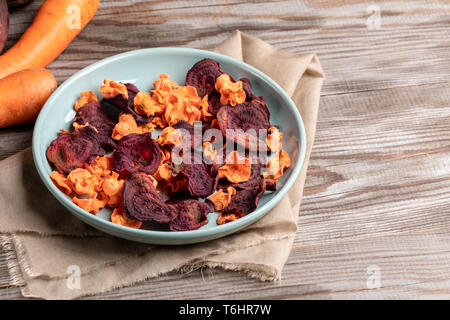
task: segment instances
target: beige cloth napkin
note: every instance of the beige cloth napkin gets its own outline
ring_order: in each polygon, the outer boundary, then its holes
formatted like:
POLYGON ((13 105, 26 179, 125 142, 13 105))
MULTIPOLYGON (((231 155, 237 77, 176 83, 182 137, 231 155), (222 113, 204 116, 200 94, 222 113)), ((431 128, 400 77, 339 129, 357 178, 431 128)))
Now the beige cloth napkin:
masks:
POLYGON ((30 149, 26 150, 0 162, 0 224, 1 244, 6 255, 13 284, 22 286, 23 296, 51 299, 69 299, 103 292, 128 285, 175 270, 185 271, 205 266, 241 271, 252 277, 262 280, 278 280, 289 255, 297 227, 297 221, 309 157, 314 138, 321 86, 324 78, 320 64, 314 54, 293 54, 276 48, 252 36, 237 31, 215 50, 248 63, 263 71, 283 87, 296 103, 304 121, 307 135, 307 150, 305 162, 299 177, 285 198, 263 218, 243 231, 224 238, 199 244, 182 246, 151 246, 132 242, 108 236, 97 231, 76 219, 53 198, 40 180, 34 166, 30 149))

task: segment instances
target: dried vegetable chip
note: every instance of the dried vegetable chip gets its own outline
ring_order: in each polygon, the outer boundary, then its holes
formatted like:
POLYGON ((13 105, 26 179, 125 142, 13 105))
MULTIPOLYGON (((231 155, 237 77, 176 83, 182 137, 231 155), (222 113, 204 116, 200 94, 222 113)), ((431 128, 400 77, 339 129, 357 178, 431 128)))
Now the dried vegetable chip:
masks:
POLYGON ((260 198, 265 192, 265 184, 262 180, 259 184, 252 188, 248 188, 240 190, 236 190, 236 194, 231 197, 231 200, 227 207, 224 210, 225 213, 237 213, 241 214, 246 215, 252 212, 256 209, 259 202, 260 198))
POLYGON ((218 226, 219 225, 220 225, 237 220, 245 215, 241 212, 228 213, 222 212, 221 212, 218 217, 216 222, 218 226))
POLYGON ((266 187, 266 191, 276 191, 277 189, 277 181, 273 179, 268 178, 264 179, 264 180, 266 187))
POLYGON ((176 89, 175 92, 170 95, 165 111, 165 120, 169 126, 172 126, 181 120, 189 122, 192 126, 195 121, 200 121, 202 113, 200 109, 204 105, 208 105, 207 98, 203 99, 198 96, 197 91, 194 87, 190 86, 181 86, 176 89))
POLYGON ((94 175, 91 174, 87 169, 81 168, 77 168, 72 171, 68 174, 67 179, 73 187, 73 191, 79 195, 86 195, 90 198, 96 198, 99 187, 99 182, 94 175))
POLYGON ((276 152, 282 149, 282 137, 283 133, 282 133, 275 127, 270 127, 268 130, 267 141, 268 149, 273 152, 276 152))
POLYGON ((213 162, 216 156, 216 151, 213 144, 210 142, 204 142, 203 145, 203 154, 204 158, 209 160, 209 161, 213 162))
POLYGON ((179 129, 176 129, 172 127, 168 127, 164 128, 157 140, 158 144, 161 146, 167 145, 171 146, 175 146, 181 144, 182 142, 182 137, 179 129))
POLYGON ((120 225, 135 229, 137 229, 141 228, 142 224, 142 222, 137 220, 132 219, 127 216, 122 206, 121 206, 114 209, 111 216, 111 222, 120 225))
POLYGON ((202 98, 207 95, 209 96, 214 91, 216 79, 222 74, 219 63, 212 59, 206 59, 202 60, 198 62, 187 72, 186 79, 186 85, 196 87, 198 94, 202 98))
POLYGON ((231 200, 232 196, 236 194, 236 190, 232 187, 228 187, 225 193, 222 189, 221 189, 208 198, 209 200, 213 202, 217 211, 223 211, 229 204, 231 200))
POLYGON ((267 171, 263 173, 264 178, 270 178, 276 180, 277 180, 282 176, 283 176, 286 169, 290 167, 290 158, 288 154, 284 151, 280 150, 270 159, 266 166, 267 170, 267 171))
POLYGON ((110 98, 119 95, 121 95, 127 99, 128 99, 128 92, 127 87, 123 84, 115 81, 108 78, 104 79, 104 83, 100 88, 100 93, 102 93, 106 98, 110 98))
POLYGON ((172 206, 165 203, 163 198, 156 190, 153 184, 153 180, 145 173, 141 172, 134 174, 127 180, 126 180, 123 192, 123 204, 124 210, 129 218, 141 221, 151 221, 159 223, 168 223, 174 219, 177 215, 176 209, 172 206))
POLYGON ((92 165, 84 164, 84 168, 77 168, 71 171, 66 177, 57 171, 53 171, 50 176, 56 185, 65 193, 73 197, 72 201, 79 206, 89 212, 94 213, 106 206, 114 208, 120 205, 122 201, 122 193, 124 180, 119 179, 119 175, 112 170, 113 166, 113 156, 104 156, 98 157, 93 161, 92 165))
POLYGON ((259 138, 260 130, 267 130, 270 126, 269 118, 270 114, 264 102, 255 98, 254 100, 238 105, 234 107, 230 106, 225 106, 221 108, 217 114, 217 117, 222 134, 227 138, 251 150, 257 150, 259 146, 266 145, 266 141, 260 143, 259 138), (231 131, 234 135, 229 135, 231 131))
POLYGON ((76 102, 74 106, 74 109, 77 111, 82 107, 89 102, 96 101, 98 101, 96 94, 92 91, 86 91, 80 93, 80 97, 76 102))
POLYGON ((246 181, 250 178, 251 174, 251 163, 250 159, 240 156, 237 151, 233 151, 227 156, 226 160, 226 164, 218 169, 218 174, 220 178, 225 178, 229 181, 233 183, 238 183, 246 181))
POLYGON ((188 183, 190 192, 192 196, 200 198, 205 198, 213 193, 217 186, 218 177, 213 177, 207 165, 204 163, 202 155, 192 151, 191 156, 190 163, 183 162, 182 167, 180 174, 187 178, 188 183))
POLYGON ((126 83, 128 84, 123 84, 127 91, 127 96, 121 93, 113 96, 106 96, 102 99, 101 103, 112 119, 117 120, 121 112, 129 113, 133 116, 138 123, 143 124, 151 122, 153 117, 149 116, 142 115, 137 113, 134 108, 134 100, 137 95, 139 91, 135 85, 126 83))
POLYGON ((119 140, 117 149, 114 154, 114 171, 118 172, 121 176, 126 177, 133 173, 142 172, 152 174, 157 170, 161 161, 161 152, 159 146, 151 137, 151 133, 145 133, 143 134, 131 134, 126 136, 119 140))
POLYGON ((237 220, 255 210, 263 193, 276 190, 278 180, 290 166, 290 157, 282 148, 282 134, 278 128, 270 124, 270 113, 265 103, 265 98, 254 95, 250 79, 242 78, 237 81, 229 74, 223 73, 218 62, 211 59, 202 59, 187 72, 185 85, 179 85, 163 73, 153 83, 154 88, 148 91, 140 91, 135 85, 106 79, 100 89, 103 97, 100 103, 93 91, 82 92, 74 107, 77 112, 72 125, 74 130, 70 133, 63 130, 47 149, 47 158, 56 170, 50 174, 50 178, 60 190, 72 198, 73 202, 85 210, 94 214, 104 207, 112 208, 111 221, 122 226, 139 229, 146 221, 145 228, 161 226, 172 231, 195 230, 206 224, 208 212, 219 211, 218 225, 237 220), (152 133, 157 128, 161 130, 157 139, 152 140, 152 133), (226 145, 231 143, 232 151, 227 150, 226 145), (261 175, 261 163, 266 165, 261 175), (165 202, 163 195, 172 198, 165 202), (112 151, 111 155, 105 155, 105 151, 112 151), (197 121, 203 121, 198 128, 197 121), (264 160, 271 154, 269 161, 264 160))
POLYGON ((88 212, 92 213, 96 213, 106 205, 106 201, 95 198, 81 198, 75 197, 71 200, 81 208, 88 212))
POLYGON ((92 163, 92 162, 96 156, 102 156, 106 153, 100 146, 99 142, 95 137, 96 133, 91 127, 86 127, 72 133, 60 133, 58 137, 54 140, 51 143, 47 150, 46 155, 49 162, 61 173, 67 174, 71 171, 82 166, 86 163, 92 163))
POLYGON ((122 193, 125 181, 119 178, 119 174, 112 172, 111 176, 104 179, 101 185, 102 190, 106 197, 106 202, 107 206, 112 207, 116 207, 120 205, 122 200, 122 193))
POLYGON ((207 203, 194 199, 190 199, 178 200, 170 200, 168 203, 174 207, 177 213, 176 217, 170 222, 170 231, 185 231, 194 230, 199 228, 204 225, 208 222, 207 214, 214 211, 213 207, 207 203))
POLYGON ((243 83, 240 81, 235 82, 231 80, 228 74, 224 73, 216 79, 215 88, 221 95, 220 102, 225 105, 226 104, 230 104, 231 106, 235 106, 238 104, 242 104, 246 99, 246 95, 243 89, 243 83))
POLYGON ((161 74, 159 78, 154 83, 154 85, 155 89, 150 91, 153 93, 153 97, 160 103, 164 105, 165 104, 167 104, 169 96, 173 93, 175 89, 179 87, 179 85, 173 81, 168 78, 170 77, 166 74, 161 74))
POLYGON ((145 92, 138 92, 134 100, 134 105, 136 113, 147 116, 153 116, 164 111, 164 106, 155 99, 151 97, 149 93, 145 92))
POLYGON ((170 164, 166 163, 161 163, 156 172, 154 175, 154 176, 157 181, 166 180, 164 181, 168 181, 170 180, 172 176, 173 170, 170 164))
POLYGON ((97 139, 105 150, 113 150, 116 146, 115 142, 111 139, 112 132, 115 124, 109 117, 106 112, 103 108, 98 101, 91 101, 86 104, 81 108, 77 112, 74 118, 73 122, 73 126, 76 127, 76 125, 89 125, 95 128, 97 135, 97 139))
POLYGON ((53 171, 50 175, 50 177, 54 183, 58 186, 59 189, 68 195, 72 194, 72 186, 71 184, 64 175, 57 171, 53 171))
POLYGON ((119 140, 124 137, 130 134, 135 133, 139 134, 144 133, 153 132, 155 127, 152 123, 138 124, 132 115, 126 113, 122 113, 119 117, 119 121, 114 127, 112 131, 112 139, 119 140))
POLYGON ((188 122, 184 120, 181 120, 172 126, 176 129, 181 129, 180 131, 183 141, 183 143, 187 143, 186 144, 190 142, 190 144, 192 148, 196 148, 202 145, 203 132, 207 129, 207 124, 203 123, 202 127, 198 129, 198 134, 194 126, 195 124, 193 125, 188 122))

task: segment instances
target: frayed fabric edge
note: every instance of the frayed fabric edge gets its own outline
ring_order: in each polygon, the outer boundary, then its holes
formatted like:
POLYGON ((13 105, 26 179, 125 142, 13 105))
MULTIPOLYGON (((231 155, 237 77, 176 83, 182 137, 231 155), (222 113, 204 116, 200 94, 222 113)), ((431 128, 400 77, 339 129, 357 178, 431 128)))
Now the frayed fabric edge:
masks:
POLYGON ((17 253, 17 249, 14 242, 12 236, 0 235, 0 246, 2 249, 6 259, 8 271, 10 278, 10 285, 19 287, 25 285, 24 277, 20 266, 23 261, 19 261, 17 253))
MULTIPOLYGON (((266 265, 247 263, 238 264, 234 263, 216 262, 208 261, 206 256, 203 261, 198 261, 186 264, 177 269, 178 272, 183 273, 189 273, 203 268, 218 269, 240 272, 245 273, 247 277, 266 282, 271 282, 280 280, 282 270, 278 270, 275 268, 270 267, 266 265)), ((281 237, 269 237, 261 241, 256 241, 248 245, 249 248, 257 245, 262 245, 269 241, 274 241, 286 239, 293 236, 289 234, 281 237)), ((215 253, 214 255, 224 254, 228 252, 221 252, 219 253, 215 253)))
MULTIPOLYGON (((88 298, 100 294, 104 294, 116 290, 132 286, 154 278, 168 275, 169 273, 176 272, 184 274, 196 271, 203 268, 220 269, 245 273, 244 274, 248 277, 262 281, 278 281, 281 277, 281 271, 264 265, 247 263, 243 264, 217 262, 207 261, 208 257, 212 257, 216 255, 225 254, 232 250, 224 249, 217 251, 210 255, 202 258, 198 258, 178 266, 163 271, 151 273, 140 279, 134 279, 130 281, 113 286, 107 289, 90 292, 86 292, 63 299, 69 299, 88 298)), ((253 241, 244 247, 236 248, 237 250, 255 246, 262 245, 267 242, 281 240, 294 236, 291 234, 286 234, 281 236, 272 236, 267 238, 262 241, 253 241)), ((34 298, 55 299, 55 297, 47 297, 40 295, 36 295, 30 292, 25 285, 22 289, 22 293, 25 297, 34 298)))

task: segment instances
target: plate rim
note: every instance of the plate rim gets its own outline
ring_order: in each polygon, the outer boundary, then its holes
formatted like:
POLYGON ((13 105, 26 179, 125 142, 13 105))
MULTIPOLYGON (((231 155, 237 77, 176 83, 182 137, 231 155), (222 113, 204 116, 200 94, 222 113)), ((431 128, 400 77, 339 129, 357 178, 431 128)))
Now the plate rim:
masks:
POLYGON ((206 50, 178 47, 158 47, 133 50, 111 56, 98 61, 78 71, 66 80, 53 92, 40 111, 33 130, 32 141, 32 152, 35 165, 39 175, 44 184, 54 197, 76 217, 102 231, 121 237, 129 236, 134 239, 143 237, 147 240, 155 239, 162 240, 194 240, 198 238, 210 238, 220 234, 217 238, 227 235, 257 221, 273 208, 288 192, 298 177, 303 166, 306 153, 306 133, 302 117, 297 107, 285 90, 266 74, 254 67, 244 62, 222 54, 206 50), (252 213, 232 222, 212 228, 173 232, 130 228, 118 225, 89 213, 77 206, 67 198, 62 196, 61 192, 52 182, 44 171, 44 165, 40 163, 43 157, 47 161, 46 156, 41 153, 39 146, 44 119, 51 110, 50 107, 59 95, 76 80, 102 66, 121 59, 148 54, 163 54, 164 52, 189 53, 198 54, 207 58, 216 58, 249 71, 273 87, 287 103, 294 115, 300 134, 299 140, 300 145, 298 159, 288 180, 274 197, 252 213), (101 229, 98 224, 102 225, 101 229), (104 226, 108 231, 104 230, 104 226))

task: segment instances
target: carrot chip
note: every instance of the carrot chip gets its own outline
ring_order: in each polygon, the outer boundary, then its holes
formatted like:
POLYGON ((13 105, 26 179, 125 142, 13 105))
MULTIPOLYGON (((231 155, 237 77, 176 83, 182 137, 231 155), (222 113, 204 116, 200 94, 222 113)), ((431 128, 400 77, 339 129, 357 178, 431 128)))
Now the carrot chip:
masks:
POLYGON ((72 186, 71 182, 60 173, 57 171, 53 171, 50 175, 50 177, 60 190, 69 195, 73 192, 72 190, 72 186))
POLYGON ((219 216, 216 221, 217 225, 221 225, 226 223, 234 221, 244 216, 245 215, 241 212, 237 211, 238 212, 233 212, 229 213, 221 212, 219 215, 219 216))
POLYGON ((282 137, 283 133, 282 133, 275 127, 270 127, 268 130, 267 141, 267 145, 269 149, 273 152, 276 152, 282 149, 282 137))
POLYGON ((226 160, 226 164, 218 169, 218 173, 220 178, 227 178, 230 182, 234 183, 238 183, 246 181, 250 178, 251 174, 251 163, 250 159, 246 158, 242 158, 238 155, 237 151, 233 151, 227 156, 226 160))
POLYGON ((216 79, 215 87, 217 91, 221 94, 220 102, 225 105, 229 103, 231 106, 235 106, 238 104, 242 104, 246 99, 246 95, 243 89, 242 81, 232 82, 229 75, 224 73, 216 79))
POLYGON ((77 111, 83 106, 89 102, 94 101, 98 101, 97 97, 93 91, 86 91, 80 93, 81 97, 77 100, 74 106, 74 109, 77 111))
POLYGON ((110 98, 115 96, 121 94, 127 99, 128 99, 128 92, 127 88, 124 84, 111 80, 107 77, 104 81, 104 84, 100 87, 100 91, 106 98, 110 98))
POLYGON ((290 158, 288 154, 284 151, 280 150, 269 160, 266 166, 267 170, 267 171, 263 173, 263 177, 266 178, 270 178, 276 180, 278 180, 284 173, 286 169, 290 167, 290 158))
POLYGON ((119 179, 119 174, 113 171, 110 177, 104 179, 102 185, 102 190, 106 197, 106 205, 110 207, 117 207, 121 203, 122 197, 122 193, 124 184, 124 180, 119 179))
POLYGON ((175 89, 179 87, 178 84, 171 80, 170 80, 168 75, 166 74, 161 74, 159 78, 154 83, 154 85, 155 89, 150 91, 153 93, 153 97, 160 103, 162 104, 166 104, 170 94, 172 94, 175 89))
POLYGON ((213 114, 209 112, 209 108, 208 95, 205 95, 202 99, 200 103, 201 115, 201 119, 204 121, 209 121, 214 119, 215 117, 213 114))
POLYGON ((156 127, 161 128, 161 129, 166 127, 167 125, 167 124, 164 118, 162 117, 154 117, 152 120, 152 125, 153 123, 156 127))
POLYGON ((167 107, 165 113, 165 119, 170 127, 172 126, 182 119, 188 122, 193 125, 195 121, 201 121, 201 112, 200 107, 202 100, 198 95, 195 87, 187 86, 181 86, 176 89, 174 93, 170 95, 167 107))
POLYGON ((158 181, 164 180, 167 181, 172 177, 173 168, 167 163, 162 163, 158 168, 158 169, 154 175, 154 178, 158 181))
POLYGON ((71 200, 81 208, 91 213, 96 213, 102 208, 106 205, 106 201, 100 199, 94 198, 88 198, 86 199, 75 197, 71 200))
POLYGON ((164 105, 157 100, 148 93, 146 92, 139 92, 134 99, 134 106, 136 113, 147 116, 153 116, 164 111, 164 105))
POLYGON ((153 132, 155 127, 152 123, 140 124, 138 125, 132 114, 122 113, 119 117, 119 121, 113 129, 112 136, 113 139, 118 140, 130 134, 134 133, 138 133, 140 134, 149 132, 153 132))
POLYGON ((225 209, 229 204, 231 200, 232 196, 236 194, 236 189, 232 187, 228 187, 226 192, 225 193, 222 189, 218 191, 208 198, 214 203, 216 211, 221 211, 225 209))
POLYGON ((127 216, 122 206, 121 206, 114 209, 111 216, 111 221, 116 224, 136 229, 138 229, 142 226, 142 222, 137 220, 132 219, 127 216))
POLYGON ((158 143, 162 146, 166 145, 170 145, 175 146, 181 144, 182 140, 182 138, 181 134, 179 130, 172 127, 167 127, 162 130, 162 131, 160 135, 157 140, 158 143))
POLYGON ((210 142, 204 142, 203 145, 203 154, 205 158, 210 160, 212 163, 214 160, 216 155, 216 151, 214 148, 213 144, 210 142))
POLYGON ((97 190, 99 182, 94 175, 91 174, 87 169, 81 168, 77 168, 69 173, 67 179, 74 185, 73 190, 79 195, 86 195, 92 198, 97 196, 97 190))

